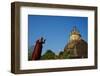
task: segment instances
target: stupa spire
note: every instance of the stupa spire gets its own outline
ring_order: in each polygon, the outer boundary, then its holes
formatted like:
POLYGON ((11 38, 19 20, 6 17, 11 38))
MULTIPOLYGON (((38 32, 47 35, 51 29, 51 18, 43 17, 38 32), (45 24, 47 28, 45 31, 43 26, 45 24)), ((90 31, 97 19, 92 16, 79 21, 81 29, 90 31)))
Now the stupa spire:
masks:
POLYGON ((70 38, 71 42, 73 40, 79 40, 81 37, 81 35, 79 31, 76 26, 73 26, 72 30, 70 34, 70 38))

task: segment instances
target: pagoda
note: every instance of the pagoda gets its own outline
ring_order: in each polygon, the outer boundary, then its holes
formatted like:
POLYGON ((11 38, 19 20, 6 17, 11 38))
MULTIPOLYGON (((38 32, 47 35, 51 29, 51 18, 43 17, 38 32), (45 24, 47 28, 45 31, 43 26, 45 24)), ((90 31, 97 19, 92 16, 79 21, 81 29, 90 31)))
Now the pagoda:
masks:
POLYGON ((88 45, 86 41, 84 40, 83 39, 79 31, 76 26, 74 26, 71 31, 70 33, 69 40, 64 49, 65 52, 69 52, 68 53, 70 56, 70 58, 87 58, 87 53, 88 55, 87 51, 88 53, 88 45))

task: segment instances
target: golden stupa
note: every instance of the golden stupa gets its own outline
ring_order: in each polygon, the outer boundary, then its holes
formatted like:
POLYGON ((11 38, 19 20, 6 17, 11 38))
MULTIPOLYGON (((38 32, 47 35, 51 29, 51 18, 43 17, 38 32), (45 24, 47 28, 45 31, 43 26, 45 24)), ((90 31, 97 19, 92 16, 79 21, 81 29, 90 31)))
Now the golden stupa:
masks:
POLYGON ((88 56, 87 57, 88 51, 88 45, 86 41, 82 39, 81 35, 76 26, 74 26, 70 34, 70 35, 69 39, 70 37, 68 44, 67 43, 64 49, 64 51, 68 52, 69 55, 70 53, 70 58, 87 58, 88 56))

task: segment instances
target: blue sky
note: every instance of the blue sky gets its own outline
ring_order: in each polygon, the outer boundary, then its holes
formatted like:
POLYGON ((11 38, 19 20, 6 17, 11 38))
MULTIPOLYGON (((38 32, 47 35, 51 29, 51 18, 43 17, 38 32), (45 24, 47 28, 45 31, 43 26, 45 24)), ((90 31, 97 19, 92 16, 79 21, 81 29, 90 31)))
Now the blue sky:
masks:
POLYGON ((59 51, 63 51, 63 50, 65 46, 68 42, 69 39, 69 35, 74 25, 75 26, 76 26, 80 32, 82 36, 82 38, 86 41, 88 41, 88 37, 87 39, 88 33, 88 18, 86 17, 75 17, 71 16, 73 17, 69 16, 52 16, 48 15, 50 16, 45 15, 47 16, 43 15, 28 15, 28 46, 30 47, 34 45, 35 45, 36 40, 40 38, 40 37, 44 37, 46 39, 46 43, 43 46, 42 55, 45 51, 46 53, 46 50, 50 49, 56 53, 59 53, 59 51))

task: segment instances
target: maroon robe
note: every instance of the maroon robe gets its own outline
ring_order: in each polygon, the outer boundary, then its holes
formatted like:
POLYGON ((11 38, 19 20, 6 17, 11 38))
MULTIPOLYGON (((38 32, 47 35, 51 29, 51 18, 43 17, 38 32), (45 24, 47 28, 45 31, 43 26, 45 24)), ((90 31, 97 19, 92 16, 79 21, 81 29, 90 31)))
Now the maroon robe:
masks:
POLYGON ((39 60, 41 56, 42 50, 43 45, 42 47, 42 45, 44 42, 42 38, 39 40, 37 40, 32 54, 32 60, 39 60))

